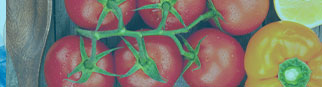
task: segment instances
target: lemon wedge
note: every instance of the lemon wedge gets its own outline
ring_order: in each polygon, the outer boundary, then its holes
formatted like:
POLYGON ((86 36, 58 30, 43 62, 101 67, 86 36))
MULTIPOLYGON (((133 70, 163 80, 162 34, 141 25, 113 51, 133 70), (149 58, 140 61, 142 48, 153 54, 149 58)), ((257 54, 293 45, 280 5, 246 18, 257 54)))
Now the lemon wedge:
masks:
POLYGON ((274 4, 275 8, 277 14, 281 20, 290 21, 296 22, 304 25, 310 28, 313 28, 318 26, 322 24, 322 0, 274 0, 274 4))

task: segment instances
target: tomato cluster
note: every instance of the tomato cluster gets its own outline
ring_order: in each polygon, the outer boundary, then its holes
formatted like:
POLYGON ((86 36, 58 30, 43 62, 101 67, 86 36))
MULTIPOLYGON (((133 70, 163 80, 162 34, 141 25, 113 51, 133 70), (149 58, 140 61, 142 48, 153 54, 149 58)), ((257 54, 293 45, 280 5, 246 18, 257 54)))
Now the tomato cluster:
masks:
POLYGON ((46 80, 49 87, 76 86, 94 87, 111 86, 115 83, 115 75, 121 86, 128 87, 166 87, 173 86, 177 80, 181 75, 190 86, 197 87, 204 86, 215 87, 225 87, 238 86, 245 76, 244 61, 244 51, 239 42, 229 35, 244 35, 249 33, 258 28, 265 18, 268 11, 269 0, 172 0, 65 0, 66 11, 73 22, 81 28, 77 30, 79 34, 88 38, 83 39, 79 36, 67 36, 54 43, 47 53, 44 68, 46 80), (137 10, 139 15, 146 24, 152 28, 152 30, 146 29, 138 31, 128 31, 124 26, 130 21, 137 10), (199 29, 187 38, 178 39, 176 35, 187 32, 201 21, 209 19, 210 23, 218 28, 203 28, 199 29), (123 47, 109 50, 102 42, 96 40, 114 36, 126 36, 116 47, 123 47), (110 52, 116 50, 113 55, 110 52))

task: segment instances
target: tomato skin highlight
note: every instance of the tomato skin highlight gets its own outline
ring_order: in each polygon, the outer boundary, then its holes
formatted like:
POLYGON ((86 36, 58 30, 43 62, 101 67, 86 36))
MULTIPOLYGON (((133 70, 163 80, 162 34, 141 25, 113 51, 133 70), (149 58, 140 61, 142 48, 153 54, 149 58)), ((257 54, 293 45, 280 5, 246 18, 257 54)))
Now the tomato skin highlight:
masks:
MULTIPOLYGON (((162 83, 154 80, 147 75, 141 70, 139 70, 127 77, 121 78, 117 77, 122 87, 169 87, 173 86, 176 81, 179 77, 183 67, 183 61, 179 51, 172 39, 168 37, 164 36, 145 36, 144 38, 146 46, 147 51, 150 57, 155 61, 161 76, 165 78, 167 82, 168 83, 162 83)), ((121 41, 118 46, 121 47, 125 47, 121 49, 120 49, 115 52, 115 57, 116 73, 122 75, 129 71, 135 63, 136 62, 135 58, 131 52, 125 44, 124 41, 121 41)), ((138 45, 136 39, 131 37, 124 37, 135 47, 138 51, 138 45)))
MULTIPOLYGON (((191 66, 184 74, 183 76, 187 83, 192 87, 231 87, 238 86, 242 80, 245 74, 244 65, 244 52, 240 44, 232 37, 216 29, 205 28, 194 33, 187 39, 193 48, 195 48, 200 40, 204 37, 206 36, 206 37, 201 43, 200 50, 198 55, 201 63, 201 69, 193 71, 192 70, 196 68, 197 68, 197 66, 194 62, 191 66)), ((188 62, 186 59, 185 64, 188 62)))
MULTIPOLYGON (((65 4, 66 10, 70 18, 74 23, 83 28, 90 30, 95 30, 98 20, 103 8, 103 5, 98 2, 97 0, 65 0, 65 4)), ((123 19, 124 25, 126 25, 132 18, 135 12, 133 11, 136 7, 136 0, 127 0, 122 3, 118 6, 122 9, 123 19)), ((118 20, 115 15, 111 12, 109 12, 106 16, 99 30, 108 30, 117 29, 118 25, 118 20)))
MULTIPOLYGON (((176 4, 174 6, 178 12, 181 16, 186 26, 187 26, 190 24, 201 15, 204 11, 206 7, 206 0, 177 0, 176 4)), ((157 28, 161 21, 162 17, 162 13, 160 9, 145 9, 143 10, 139 10, 139 13, 142 18, 146 24, 155 29, 156 28, 157 28)), ((185 27, 181 24, 181 23, 170 11, 168 17, 166 21, 165 30, 173 30, 185 27)), ((140 7, 151 4, 159 3, 161 1, 159 0, 138 0, 137 5, 138 3, 138 7, 140 7)))
MULTIPOLYGON (((233 35, 244 35, 249 33, 257 29, 262 23, 266 17, 269 9, 269 0, 212 0, 213 3, 216 8, 222 15, 225 20, 226 21, 219 19, 220 24, 224 31, 225 31, 233 35)), ((212 18, 210 21, 213 26, 216 26, 212 18)))
MULTIPOLYGON (((96 73, 92 73, 91 77, 84 83, 78 84, 80 83, 73 83, 63 79, 68 79, 76 81, 81 78, 81 72, 76 73, 69 78, 66 76, 81 62, 80 45, 80 37, 78 36, 66 36, 54 43, 47 53, 45 62, 44 67, 44 71, 46 80, 48 87, 113 87, 115 81, 114 77, 96 73)), ((111 72, 114 73, 113 62, 112 56, 111 55, 107 55, 102 58, 102 59, 98 61, 97 66, 107 71, 107 72, 111 72)), ((85 48, 87 55, 91 55, 91 51, 92 47, 91 44, 91 40, 87 38, 83 38, 84 42, 85 48)), ((98 54, 104 51, 108 50, 108 49, 103 43, 98 41, 97 44, 97 54, 98 54)))

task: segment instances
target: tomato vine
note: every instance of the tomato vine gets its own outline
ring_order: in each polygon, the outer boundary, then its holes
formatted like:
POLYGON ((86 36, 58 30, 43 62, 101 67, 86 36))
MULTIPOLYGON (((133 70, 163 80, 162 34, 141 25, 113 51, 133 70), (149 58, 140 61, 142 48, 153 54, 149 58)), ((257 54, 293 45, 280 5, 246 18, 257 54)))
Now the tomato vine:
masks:
POLYGON ((197 56, 199 52, 200 44, 203 39, 199 41, 199 43, 194 50, 191 45, 182 37, 183 43, 188 49, 188 51, 185 51, 182 44, 179 39, 176 35, 189 32, 190 29, 195 26, 200 22, 212 18, 216 21, 218 21, 218 18, 223 19, 222 15, 218 12, 212 4, 211 0, 208 0, 209 5, 208 6, 210 9, 205 13, 201 15, 194 21, 190 25, 186 26, 181 17, 181 16, 174 7, 174 5, 178 0, 160 0, 160 3, 143 6, 134 10, 135 11, 145 9, 161 9, 162 13, 162 18, 160 23, 157 29, 152 30, 148 31, 130 31, 125 28, 123 21, 122 11, 118 6, 126 0, 99 0, 97 1, 103 5, 103 9, 99 17, 98 23, 95 31, 86 30, 81 28, 77 27, 77 32, 81 35, 90 38, 92 41, 92 54, 89 59, 86 53, 84 47, 83 39, 80 40, 80 48, 81 53, 82 61, 72 72, 68 74, 68 78, 72 75, 77 72, 82 72, 82 77, 78 81, 66 80, 76 83, 82 83, 86 82, 92 73, 93 72, 101 73, 105 75, 114 76, 126 77, 141 69, 143 72, 153 79, 157 81, 165 83, 167 81, 160 74, 154 60, 148 55, 143 37, 146 36, 151 36, 156 35, 167 36, 173 39, 179 49, 181 55, 185 56, 185 59, 189 60, 188 64, 186 65, 181 75, 194 63, 199 66, 193 70, 199 70, 201 66, 198 56, 197 56), (114 36, 120 36, 125 43, 136 58, 136 62, 134 66, 124 75, 119 75, 110 73, 96 66, 99 59, 115 50, 122 48, 120 47, 115 48, 106 51, 100 54, 96 55, 96 41, 105 38, 113 37, 114 36), (116 16, 119 21, 118 24, 118 28, 114 30, 104 31, 98 31, 105 17, 110 11, 116 16), (180 29, 174 30, 166 30, 162 29, 165 27, 167 17, 170 12, 176 17, 177 17, 184 27, 180 29), (127 36, 136 38, 139 46, 139 50, 136 50, 127 40, 122 37, 127 36))

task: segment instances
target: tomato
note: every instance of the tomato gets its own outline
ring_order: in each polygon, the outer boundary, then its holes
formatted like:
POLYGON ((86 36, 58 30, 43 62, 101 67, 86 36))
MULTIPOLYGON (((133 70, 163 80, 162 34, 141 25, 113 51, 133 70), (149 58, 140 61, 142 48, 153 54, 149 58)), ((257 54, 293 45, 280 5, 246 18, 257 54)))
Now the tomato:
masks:
MULTIPOLYGON (((80 78, 82 73, 80 72, 74 74, 69 78, 67 78, 67 74, 68 74, 81 62, 80 45, 80 40, 79 36, 67 36, 63 38, 54 43, 47 53, 44 66, 44 70, 46 81, 48 85, 48 87, 80 87, 78 86, 87 87, 112 87, 114 83, 115 78, 114 77, 96 73, 92 73, 91 77, 86 82, 81 84, 77 83, 73 83, 63 79, 68 79, 76 81, 80 78)), ((107 71, 108 72, 113 72, 113 60, 111 55, 107 55, 102 58, 102 59, 98 61, 97 66, 107 71)), ((87 55, 91 55, 91 50, 92 48, 90 39, 84 38, 84 42, 85 48, 87 55)), ((103 43, 98 41, 97 44, 97 54, 98 54, 104 51, 108 50, 108 49, 103 43)))
MULTIPOLYGON (((83 28, 91 30, 95 30, 98 20, 103 8, 103 5, 96 0, 65 0, 65 4, 66 10, 70 18, 74 23, 83 28)), ((118 6, 122 9, 123 19, 123 21, 125 25, 130 21, 134 13, 135 12, 131 10, 134 10, 136 7, 136 1, 134 0, 127 0, 118 6)), ((100 30, 105 30, 116 29, 118 26, 118 21, 115 15, 111 12, 109 12, 106 16, 100 28, 100 30)))
MULTIPOLYGON (((181 16, 184 22, 187 26, 193 22, 196 19, 204 12, 206 5, 206 0, 177 0, 176 5, 175 3, 174 7, 178 12, 181 16)), ((139 13, 146 24, 153 28, 157 28, 161 21, 162 17, 162 13, 160 9, 143 9, 145 10, 140 10, 139 13)), ((173 15, 169 11, 168 19, 167 17, 165 28, 167 30, 172 30, 182 28, 184 27, 178 19, 173 15)), ((140 7, 151 4, 159 3, 161 1, 159 0, 138 0, 138 7, 140 7)))
MULTIPOLYGON (((122 78, 118 78, 119 81, 122 86, 123 87, 172 87, 180 75, 181 72, 183 67, 183 61, 179 51, 174 42, 171 38, 164 36, 147 36, 145 37, 144 38, 145 42, 147 51, 149 55, 155 62, 157 66, 161 76, 166 79, 167 83, 162 83, 154 80, 147 75, 141 70, 139 70, 127 77, 122 78)), ((116 73, 122 75, 129 71, 135 63, 136 62, 135 58, 131 52, 127 47, 123 41, 117 45, 121 47, 126 47, 127 48, 120 49, 115 52, 115 59, 116 73)), ((131 38, 127 37, 125 38, 137 49, 138 49, 138 45, 135 38, 131 38)))
MULTIPOLYGON (((215 29, 211 29, 207 28, 208 29, 203 29, 194 33, 187 39, 193 48, 195 48, 200 40, 204 37, 206 36, 206 38, 201 42, 200 49, 198 56, 200 60, 201 64, 201 68, 197 70, 193 71, 192 70, 196 68, 197 68, 197 66, 194 62, 191 66, 184 74, 183 76, 187 83, 192 87, 231 87, 238 86, 242 80, 245 74, 244 65, 244 52, 240 44, 232 37, 220 31, 215 29)), ((185 61, 186 65, 187 61, 185 61)))
MULTIPOLYGON (((255 30, 261 25, 265 18, 268 12, 269 6, 269 0, 212 0, 213 3, 217 10, 221 13, 223 17, 226 22, 220 20, 220 24, 224 31, 225 31, 233 35, 242 35, 247 34, 255 30)), ((212 19, 211 21, 212 25, 216 26, 212 19)))

